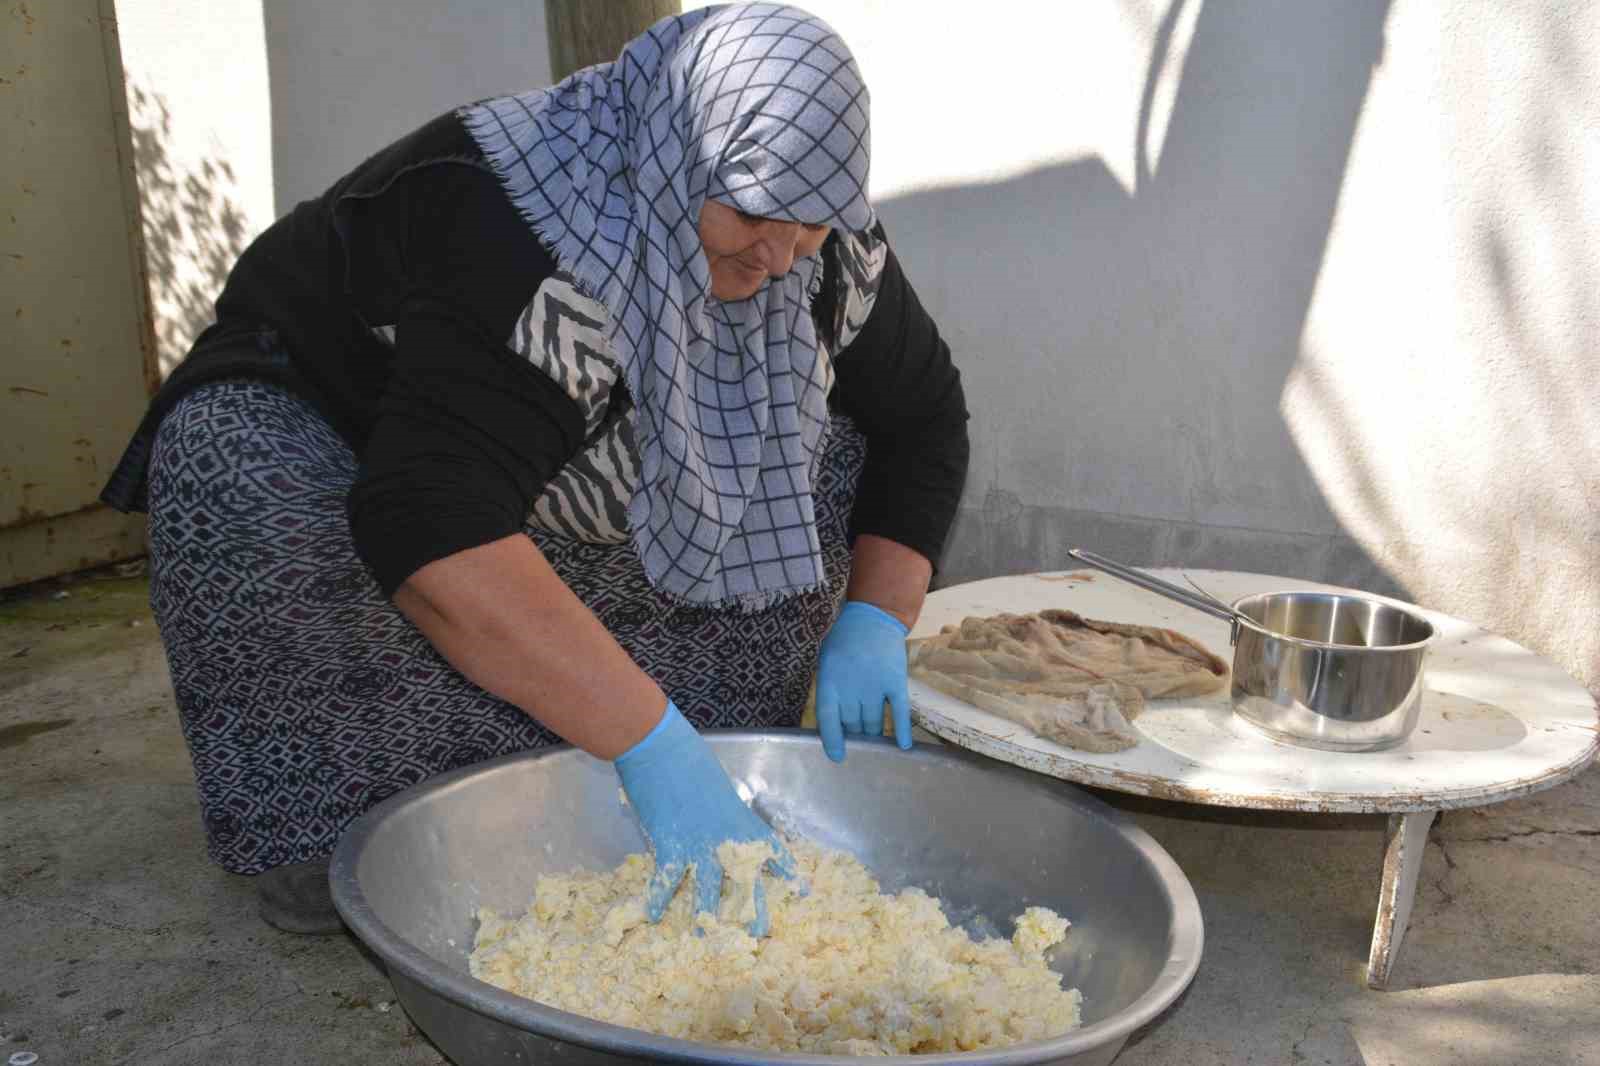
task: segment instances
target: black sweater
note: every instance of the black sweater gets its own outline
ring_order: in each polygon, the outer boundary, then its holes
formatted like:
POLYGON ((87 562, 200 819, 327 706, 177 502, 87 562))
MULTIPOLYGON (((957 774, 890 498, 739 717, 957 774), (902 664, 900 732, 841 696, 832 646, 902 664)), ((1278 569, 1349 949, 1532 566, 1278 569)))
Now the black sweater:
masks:
MULTIPOLYGON (((318 199, 304 202, 262 234, 239 259, 217 304, 218 321, 164 386, 104 497, 124 509, 142 505, 145 457, 158 420, 186 392, 205 381, 243 374, 279 381, 310 399, 360 456, 361 472, 348 500, 355 546, 388 593, 423 564, 519 531, 545 484, 583 446, 584 422, 576 401, 507 344, 519 315, 557 266, 508 199, 471 137, 450 113, 367 160, 318 199), (261 343, 262 328, 271 329, 277 343, 261 343)), ((968 459, 967 414, 959 373, 891 251, 871 313, 858 336, 834 355, 836 384, 829 402, 855 419, 867 438, 867 462, 852 518, 852 535, 870 533, 903 543, 936 563, 958 502, 968 459)), ((820 329, 833 320, 826 283, 813 310, 820 329)), ((823 249, 825 271, 837 271, 831 240, 823 249)))

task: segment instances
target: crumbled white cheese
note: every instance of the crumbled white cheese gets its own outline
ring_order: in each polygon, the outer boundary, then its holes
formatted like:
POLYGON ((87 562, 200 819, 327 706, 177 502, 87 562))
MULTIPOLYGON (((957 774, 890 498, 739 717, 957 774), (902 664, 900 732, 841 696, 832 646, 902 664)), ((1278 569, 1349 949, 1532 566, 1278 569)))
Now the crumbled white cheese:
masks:
POLYGON ((613 872, 538 878, 534 902, 520 918, 482 910, 470 971, 482 980, 554 1007, 596 1019, 679 1038, 777 1051, 867 1055, 971 1051, 1058 1035, 1078 1025, 1081 997, 1048 968, 1042 954, 1065 937, 1067 921, 1046 908, 1030 907, 1017 919, 1013 938, 975 940, 949 924, 937 901, 915 887, 887 895, 854 858, 800 841, 791 845, 801 876, 793 882, 763 876, 764 846, 724 844, 718 854, 725 867, 724 900, 717 916, 693 916, 693 890, 686 883, 659 924, 645 921, 643 897, 654 864, 648 855, 631 855, 613 872), (758 941, 747 933, 757 880, 765 882, 772 934, 758 941))
POLYGON ((1042 955, 1050 948, 1064 940, 1070 923, 1055 912, 1043 907, 1029 907, 1016 920, 1012 941, 1015 948, 1024 955, 1042 955))

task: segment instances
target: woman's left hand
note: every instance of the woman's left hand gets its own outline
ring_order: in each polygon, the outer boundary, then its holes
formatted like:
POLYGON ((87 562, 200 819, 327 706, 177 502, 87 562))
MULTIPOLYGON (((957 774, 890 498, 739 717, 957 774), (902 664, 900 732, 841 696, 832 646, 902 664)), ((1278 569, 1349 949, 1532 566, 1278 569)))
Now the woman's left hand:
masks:
POLYGON ((883 735, 884 702, 892 708, 894 734, 901 749, 912 748, 909 698, 907 690, 906 625, 891 614, 862 600, 848 601, 821 646, 816 695, 816 715, 824 749, 829 758, 838 763, 845 758, 845 734, 883 735))

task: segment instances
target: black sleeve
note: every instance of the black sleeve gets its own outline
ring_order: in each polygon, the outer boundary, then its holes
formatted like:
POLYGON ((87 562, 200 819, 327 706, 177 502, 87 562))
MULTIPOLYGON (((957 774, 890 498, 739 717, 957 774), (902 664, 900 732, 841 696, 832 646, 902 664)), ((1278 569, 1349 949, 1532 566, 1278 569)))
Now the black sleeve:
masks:
POLYGON ((412 288, 402 305, 395 336, 395 358, 347 506, 356 547, 388 596, 422 565, 520 531, 540 490, 582 445, 584 426, 578 405, 554 382, 508 346, 515 320, 554 265, 501 194, 493 176, 465 167, 450 167, 413 190, 411 239, 407 242, 412 288))
POLYGON ((867 458, 852 517, 851 536, 873 533, 912 548, 937 565, 959 502, 969 459, 968 415, 959 372, 935 323, 921 305, 890 248, 875 302, 861 331, 836 358, 836 403, 859 424, 867 439, 867 458))
POLYGON ((419 301, 409 307, 397 328, 397 357, 348 505, 355 545, 387 596, 422 565, 518 532, 543 486, 572 457, 583 440, 583 425, 577 405, 557 384, 474 331, 453 308, 419 301))

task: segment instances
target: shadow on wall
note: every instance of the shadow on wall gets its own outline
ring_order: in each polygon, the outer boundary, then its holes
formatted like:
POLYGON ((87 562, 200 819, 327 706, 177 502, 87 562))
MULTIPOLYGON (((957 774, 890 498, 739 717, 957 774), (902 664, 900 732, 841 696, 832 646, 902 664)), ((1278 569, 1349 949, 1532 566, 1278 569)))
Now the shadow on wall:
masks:
POLYGON ((1595 230, 1596 211, 1582 145, 1597 81, 1572 25, 1574 11, 1533 6, 1536 16, 1506 22, 1515 32, 1453 42, 1453 50, 1495 49, 1506 64, 1489 114, 1470 96, 1438 115, 1448 144, 1476 149, 1442 193, 1465 235, 1448 266, 1459 343, 1443 349, 1434 388, 1445 395, 1421 406, 1414 424, 1394 427, 1373 417, 1371 400, 1383 383, 1337 375, 1309 360, 1296 373, 1303 408, 1336 425, 1361 424, 1362 445, 1325 450, 1311 462, 1340 486, 1341 515, 1402 572, 1413 575, 1423 601, 1449 600, 1453 609, 1550 656, 1592 686, 1600 679, 1600 643, 1589 620, 1600 615, 1600 480, 1594 469, 1600 446, 1593 324, 1600 321, 1595 230), (1464 442, 1423 471, 1391 459, 1394 453, 1429 440, 1464 442))
POLYGON ((208 156, 191 168, 174 160, 171 151, 173 118, 162 95, 130 85, 132 145, 140 190, 144 241, 160 368, 164 376, 186 353, 193 340, 214 318, 214 303, 231 268, 246 245, 247 216, 232 195, 237 181, 228 162, 208 156))
POLYGON ((1318 491, 1279 413, 1279 395, 1296 360, 1357 125, 1382 47, 1390 0, 1335 0, 1279 5, 1205 4, 1199 11, 1163 143, 1154 154, 1147 143, 1156 87, 1188 0, 1173 0, 1157 29, 1137 131, 1138 178, 1130 194, 1098 157, 1043 168, 1009 181, 912 193, 879 205, 898 251, 960 359, 973 413, 974 456, 965 502, 942 567, 943 582, 1072 565, 1065 550, 1079 543, 1137 563, 1236 568, 1342 582, 1381 592, 1402 592, 1342 529, 1318 491))

